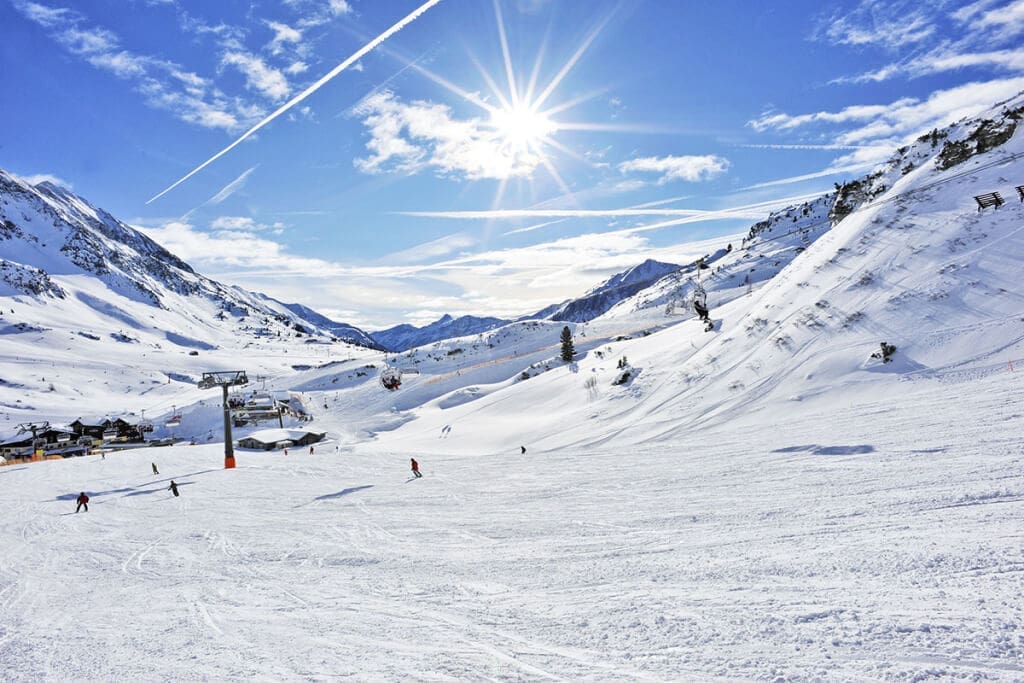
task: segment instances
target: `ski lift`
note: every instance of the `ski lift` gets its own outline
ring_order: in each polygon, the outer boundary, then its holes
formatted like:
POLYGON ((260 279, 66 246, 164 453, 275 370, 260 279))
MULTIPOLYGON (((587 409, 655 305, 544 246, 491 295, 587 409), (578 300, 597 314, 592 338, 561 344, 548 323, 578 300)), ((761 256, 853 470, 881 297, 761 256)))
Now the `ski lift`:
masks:
POLYGON ((706 291, 699 282, 692 293, 692 306, 699 317, 706 317, 708 313, 707 304, 707 295, 706 291))
POLYGON ((402 370, 389 366, 381 372, 380 381, 382 387, 390 391, 394 391, 401 387, 402 370))
POLYGON ((113 429, 107 429, 102 432, 102 436, 103 440, 108 441, 116 439, 118 436, 117 430, 113 429))
POLYGON ((172 405, 172 416, 165 422, 165 426, 169 428, 180 426, 182 418, 181 414, 176 412, 176 407, 172 405))

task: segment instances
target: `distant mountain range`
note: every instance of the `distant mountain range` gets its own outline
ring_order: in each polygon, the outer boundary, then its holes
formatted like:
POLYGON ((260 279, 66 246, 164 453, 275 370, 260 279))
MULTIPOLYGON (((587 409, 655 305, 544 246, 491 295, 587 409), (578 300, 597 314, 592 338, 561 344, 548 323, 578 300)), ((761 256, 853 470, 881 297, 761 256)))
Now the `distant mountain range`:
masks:
POLYGON ((455 318, 447 314, 436 321, 422 327, 403 324, 369 334, 374 341, 388 350, 398 352, 447 339, 477 334, 495 329, 508 323, 508 320, 491 317, 463 316, 455 318))
MULTIPOLYGON (((288 327, 378 350, 401 351, 442 340, 488 332, 512 321, 488 316, 445 316, 423 327, 404 324, 370 333, 347 323, 335 321, 302 304, 281 302, 268 296, 228 286, 196 273, 191 266, 146 236, 67 189, 47 181, 34 186, 0 170, 0 239, 5 244, 0 262, 0 294, 27 294, 42 299, 67 297, 69 292, 52 275, 92 274, 117 294, 164 309, 171 305, 170 294, 214 301, 224 310, 267 316, 288 327)), ((681 268, 677 265, 649 260, 614 276, 578 298, 571 299, 519 318, 585 323, 609 310, 612 306, 681 268)))

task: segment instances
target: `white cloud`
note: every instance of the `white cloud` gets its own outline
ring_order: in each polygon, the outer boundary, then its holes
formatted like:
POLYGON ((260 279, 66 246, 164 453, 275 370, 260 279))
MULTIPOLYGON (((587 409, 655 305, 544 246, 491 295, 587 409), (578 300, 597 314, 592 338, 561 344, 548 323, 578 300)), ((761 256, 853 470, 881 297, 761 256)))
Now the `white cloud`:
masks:
POLYGON ((43 173, 45 174, 35 174, 24 176, 19 176, 20 179, 31 185, 36 185, 45 182, 71 189, 73 188, 72 184, 55 175, 43 173))
POLYGON ((284 72, 290 75, 297 75, 303 73, 309 69, 309 65, 302 61, 295 61, 285 68, 284 72))
POLYGON ((538 154, 521 146, 510 145, 489 123, 477 118, 457 120, 448 106, 422 101, 404 103, 387 90, 371 94, 353 109, 353 115, 360 117, 372 136, 366 145, 371 156, 356 160, 356 167, 367 173, 394 172, 413 173, 433 167, 441 174, 470 179, 504 179, 530 176, 542 161, 538 154))
POLYGON ((351 13, 352 9, 348 2, 345 0, 329 0, 329 8, 332 14, 338 16, 351 13))
POLYGON ((213 220, 210 225, 211 229, 219 231, 233 231, 251 233, 271 230, 278 234, 282 233, 285 226, 283 223, 277 222, 270 224, 263 224, 250 217, 242 216, 222 216, 213 220))
POLYGON ((680 180, 690 182, 698 182, 712 179, 725 173, 729 167, 729 161, 721 157, 709 155, 699 156, 675 156, 639 158, 620 163, 618 167, 622 173, 640 172, 661 174, 658 184, 663 184, 673 180, 680 180))
POLYGON ((269 66, 260 57, 240 52, 228 52, 222 59, 222 65, 235 66, 245 77, 247 87, 256 91, 273 100, 281 100, 288 96, 291 90, 286 77, 281 71, 269 66))
POLYGON ((301 43, 303 35, 301 31, 283 23, 272 21, 267 21, 266 24, 274 33, 274 37, 267 47, 274 56, 280 54, 285 51, 285 46, 290 43, 293 44, 301 43))

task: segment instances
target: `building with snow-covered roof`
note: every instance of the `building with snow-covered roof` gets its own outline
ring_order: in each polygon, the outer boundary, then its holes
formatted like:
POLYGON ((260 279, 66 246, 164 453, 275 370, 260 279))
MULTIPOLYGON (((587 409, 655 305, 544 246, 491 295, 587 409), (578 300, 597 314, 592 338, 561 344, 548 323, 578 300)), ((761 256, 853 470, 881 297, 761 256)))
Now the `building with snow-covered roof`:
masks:
POLYGON ((304 446, 323 441, 327 432, 321 433, 297 429, 267 429, 257 431, 238 440, 238 447, 256 450, 272 450, 294 446, 304 446))

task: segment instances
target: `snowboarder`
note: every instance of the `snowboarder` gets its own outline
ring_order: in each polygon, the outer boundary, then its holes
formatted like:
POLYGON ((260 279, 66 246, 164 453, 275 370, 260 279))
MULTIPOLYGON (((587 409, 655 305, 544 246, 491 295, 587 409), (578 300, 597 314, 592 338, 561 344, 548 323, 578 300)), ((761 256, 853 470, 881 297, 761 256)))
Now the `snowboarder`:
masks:
POLYGON ((76 512, 77 513, 84 507, 85 511, 88 512, 88 505, 89 497, 83 492, 81 492, 77 499, 77 503, 76 512))
POLYGON ((170 485, 168 490, 172 492, 175 497, 178 497, 179 495, 177 484, 172 480, 171 479, 170 485))
POLYGON ((155 463, 151 463, 152 468, 154 476, 155 475, 159 475, 159 472, 157 467, 155 463))
POLYGON ((526 449, 525 446, 521 446, 521 454, 525 454, 526 453, 526 449))
POLYGON ((411 467, 414 477, 418 478, 423 477, 419 470, 419 466, 417 461, 413 458, 411 458, 411 467))

